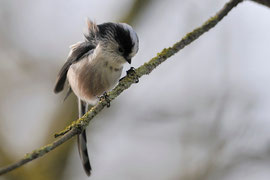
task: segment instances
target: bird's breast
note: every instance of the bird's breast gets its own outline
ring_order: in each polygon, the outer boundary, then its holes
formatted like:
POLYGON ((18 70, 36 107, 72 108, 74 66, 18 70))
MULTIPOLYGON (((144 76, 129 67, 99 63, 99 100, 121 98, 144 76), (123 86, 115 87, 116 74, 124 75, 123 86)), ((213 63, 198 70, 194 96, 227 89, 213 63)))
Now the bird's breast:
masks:
POLYGON ((105 59, 100 59, 97 61, 90 61, 86 58, 72 65, 71 66, 68 72, 68 80, 71 87, 74 93, 81 99, 91 104, 93 104, 92 102, 96 101, 97 97, 101 95, 105 92, 110 90, 116 85, 120 78, 123 67, 114 66, 105 59))

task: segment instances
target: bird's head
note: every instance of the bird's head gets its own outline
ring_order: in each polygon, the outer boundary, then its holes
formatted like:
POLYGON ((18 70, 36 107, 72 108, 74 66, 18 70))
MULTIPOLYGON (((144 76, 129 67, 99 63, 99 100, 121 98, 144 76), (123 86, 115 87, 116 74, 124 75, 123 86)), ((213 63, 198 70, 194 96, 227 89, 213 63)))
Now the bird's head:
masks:
POLYGON ((89 20, 87 22, 88 26, 88 30, 85 34, 86 39, 91 42, 95 43, 96 45, 100 45, 104 53, 105 53, 109 56, 112 57, 112 60, 119 64, 123 64, 126 62, 131 63, 131 59, 135 56, 138 51, 139 46, 139 42, 138 37, 136 33, 130 25, 123 23, 105 23, 98 25, 97 25, 93 22, 89 20))

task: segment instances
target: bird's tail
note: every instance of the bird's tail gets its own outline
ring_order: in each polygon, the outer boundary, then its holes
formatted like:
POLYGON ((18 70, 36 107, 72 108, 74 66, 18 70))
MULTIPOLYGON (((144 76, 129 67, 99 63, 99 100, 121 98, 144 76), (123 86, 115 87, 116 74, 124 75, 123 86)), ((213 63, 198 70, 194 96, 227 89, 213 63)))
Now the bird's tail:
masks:
MULTIPOLYGON (((91 167, 88 154, 87 146, 86 131, 84 130, 83 129, 82 133, 77 136, 78 147, 80 158, 82 162, 83 167, 87 175, 90 176, 91 174, 91 167)), ((88 109, 88 105, 79 99, 78 98, 79 110, 79 118, 83 116, 85 114, 88 109)))

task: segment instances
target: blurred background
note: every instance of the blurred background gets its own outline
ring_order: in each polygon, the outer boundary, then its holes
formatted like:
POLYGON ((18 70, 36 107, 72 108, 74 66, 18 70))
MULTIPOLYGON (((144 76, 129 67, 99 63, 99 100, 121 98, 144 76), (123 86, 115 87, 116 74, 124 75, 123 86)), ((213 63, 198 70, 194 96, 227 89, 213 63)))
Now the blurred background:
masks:
MULTIPOLYGON (((88 180, 183 180, 269 180, 270 176, 270 70, 270 32, 270 8, 251 2, 246 1, 233 10, 220 24, 164 63, 149 75, 141 78, 139 82, 123 93, 96 117, 90 123, 87 129, 88 147, 93 170, 90 179, 85 175, 77 152, 76 137, 69 141, 45 156, 1 177, 0 180, 88 180)), ((167 0, 108 0, 104 1, 94 0, 46 0, 27 0, 21 1, 0 0, 0 7, 0 167, 17 160, 27 153, 54 140, 53 134, 61 130, 78 117, 76 99, 73 94, 63 103, 64 93, 54 95, 53 90, 56 77, 66 59, 70 45, 82 40, 86 17, 101 23, 111 21, 129 22, 137 32, 140 40, 140 50, 133 60, 132 66, 138 67, 164 48, 170 46, 218 11, 228 0, 167 0)), ((125 69, 131 68, 127 64, 125 69)))

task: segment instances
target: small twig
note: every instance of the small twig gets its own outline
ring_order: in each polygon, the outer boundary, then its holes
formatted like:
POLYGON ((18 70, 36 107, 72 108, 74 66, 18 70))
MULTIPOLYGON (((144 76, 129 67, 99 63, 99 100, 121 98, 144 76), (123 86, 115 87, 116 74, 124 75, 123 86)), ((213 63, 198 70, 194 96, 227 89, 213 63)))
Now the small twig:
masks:
POLYGON ((72 127, 73 123, 74 123, 76 122, 72 122, 71 126, 68 127, 70 128, 65 128, 65 129, 57 133, 55 133, 54 137, 56 138, 64 135, 70 131, 71 130, 72 130, 73 125, 72 127))
MULTIPOLYGON (((178 52, 186 46, 195 40, 203 34, 212 28, 221 20, 238 4, 243 0, 230 0, 216 15, 208 20, 201 26, 189 33, 178 42, 171 47, 163 49, 161 53, 158 53, 156 57, 152 58, 152 59, 135 70, 136 76, 127 76, 122 79, 119 83, 112 91, 108 93, 108 99, 111 101, 121 94, 125 90, 129 88, 133 83, 136 83, 136 80, 142 76, 150 73, 159 65, 170 57, 178 52)), ((37 149, 30 153, 29 153, 23 158, 17 162, 0 169, 0 176, 15 169, 49 152, 68 140, 75 135, 80 133, 82 129, 86 128, 89 123, 107 104, 106 100, 101 100, 82 117, 74 122, 64 130, 54 136, 59 136, 63 135, 62 137, 55 141, 53 143, 37 149)))

